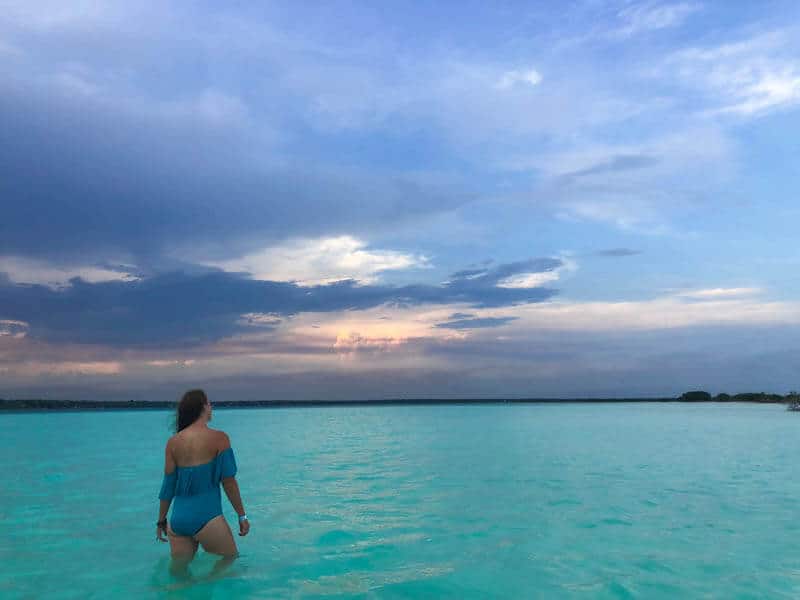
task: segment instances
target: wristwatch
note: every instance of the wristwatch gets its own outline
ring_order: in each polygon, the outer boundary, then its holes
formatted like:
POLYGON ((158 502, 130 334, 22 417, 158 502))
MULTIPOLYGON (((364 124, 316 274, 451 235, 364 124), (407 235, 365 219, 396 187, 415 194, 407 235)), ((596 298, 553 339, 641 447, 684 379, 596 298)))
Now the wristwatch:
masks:
POLYGON ((240 522, 244 521, 249 520, 246 514, 243 514, 238 517, 239 522, 240 522))

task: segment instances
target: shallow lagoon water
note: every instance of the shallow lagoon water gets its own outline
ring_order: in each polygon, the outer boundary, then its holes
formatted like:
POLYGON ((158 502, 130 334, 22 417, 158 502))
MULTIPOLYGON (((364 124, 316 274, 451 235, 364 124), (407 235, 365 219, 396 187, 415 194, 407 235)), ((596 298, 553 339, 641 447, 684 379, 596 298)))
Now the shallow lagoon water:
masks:
MULTIPOLYGON (((237 538, 242 556, 221 576, 209 576, 215 561, 200 552, 188 580, 175 580, 168 572, 168 545, 155 541, 155 519, 170 414, 160 411, 0 413, 0 432, 7 458, 0 502, 0 598, 17 598, 523 598, 794 598, 800 596, 800 416, 775 405, 729 404, 567 404, 386 406, 216 410, 213 425, 230 433, 239 465, 239 481, 253 529, 247 538, 237 538)), ((233 525, 235 513, 226 505, 226 514, 233 525)))

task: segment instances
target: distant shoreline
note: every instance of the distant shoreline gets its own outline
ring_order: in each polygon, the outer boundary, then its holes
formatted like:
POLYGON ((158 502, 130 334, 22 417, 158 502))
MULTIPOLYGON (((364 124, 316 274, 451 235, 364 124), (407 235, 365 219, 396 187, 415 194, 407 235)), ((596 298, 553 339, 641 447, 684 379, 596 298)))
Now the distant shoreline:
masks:
MULTIPOLYGON (((367 400, 284 400, 214 401, 214 408, 273 408, 306 407, 367 406, 388 406, 491 404, 563 404, 618 403, 715 403, 726 404, 734 402, 740 403, 781 404, 789 402, 788 398, 779 395, 743 394, 723 399, 694 400, 681 397, 647 398, 527 398, 443 399, 389 399, 367 400)), ((174 409, 177 403, 173 401, 109 401, 26 399, 0 399, 0 411, 51 411, 64 410, 75 411, 120 410, 145 410, 174 409)))

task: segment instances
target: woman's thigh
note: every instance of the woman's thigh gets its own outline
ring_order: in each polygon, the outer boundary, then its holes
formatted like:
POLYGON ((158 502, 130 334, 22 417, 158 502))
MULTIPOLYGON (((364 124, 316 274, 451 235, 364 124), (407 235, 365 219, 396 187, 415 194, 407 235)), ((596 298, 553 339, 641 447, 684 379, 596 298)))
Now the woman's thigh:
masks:
POLYGON ((184 558, 189 559, 193 558, 198 546, 198 542, 190 536, 184 536, 176 534, 168 525, 168 537, 170 544, 172 558, 184 558))
POLYGON ((211 553, 229 557, 233 557, 237 556, 238 552, 231 530, 223 515, 219 515, 212 519, 195 535, 195 539, 199 541, 205 551, 211 553))

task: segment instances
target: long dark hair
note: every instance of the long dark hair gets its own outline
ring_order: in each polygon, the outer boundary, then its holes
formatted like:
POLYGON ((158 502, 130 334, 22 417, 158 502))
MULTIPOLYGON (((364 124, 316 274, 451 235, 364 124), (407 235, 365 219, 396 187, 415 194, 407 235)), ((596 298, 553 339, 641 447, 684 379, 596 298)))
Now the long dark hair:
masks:
POLYGON ((204 391, 200 389, 186 391, 177 405, 175 423, 175 431, 179 432, 193 423, 200 417, 203 412, 204 407, 208 404, 208 400, 204 391))

